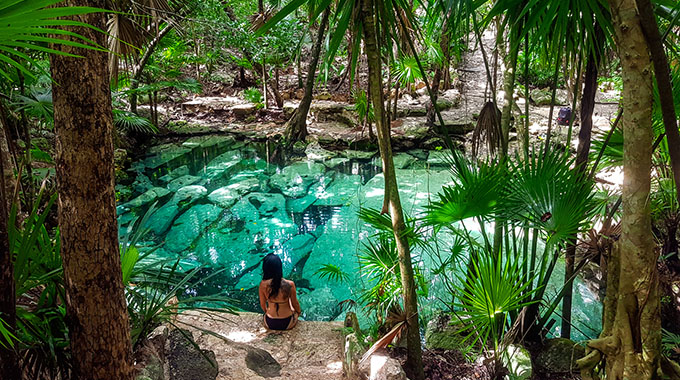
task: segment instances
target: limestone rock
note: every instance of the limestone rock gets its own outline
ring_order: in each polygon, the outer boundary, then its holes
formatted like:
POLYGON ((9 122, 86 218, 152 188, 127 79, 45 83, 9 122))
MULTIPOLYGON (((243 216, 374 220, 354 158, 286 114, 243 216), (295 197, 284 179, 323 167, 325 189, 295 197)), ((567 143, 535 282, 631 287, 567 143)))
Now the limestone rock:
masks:
POLYGON ((334 157, 336 158, 332 158, 329 160, 324 162, 324 163, 328 168, 333 169, 337 167, 345 164, 351 161, 348 158, 344 157, 334 157))
POLYGON ((246 117, 246 116, 254 114, 257 110, 255 104, 241 104, 233 106, 232 105, 231 109, 234 115, 238 117, 246 117))
POLYGON ((585 348, 566 338, 556 338, 554 339, 549 339, 543 347, 538 352, 534 360, 534 364, 536 372, 541 373, 563 373, 578 372, 575 361, 585 356, 585 348))
POLYGON ((281 366, 272 356, 268 351, 254 347, 249 346, 246 351, 245 361, 248 368, 252 370, 260 376, 265 378, 278 377, 281 375, 281 366))
POLYGON ((179 207, 175 204, 170 203, 163 206, 157 210, 151 215, 147 221, 146 226, 152 232, 157 236, 160 236, 168 230, 172 224, 179 212, 179 207))
MULTIPOLYGON (((405 169, 409 167, 418 160, 415 157, 407 153, 398 153, 393 156, 393 162, 396 169, 405 169)), ((382 167, 382 161, 379 157, 374 160, 374 164, 379 167, 382 167)))
POLYGON ((367 360, 360 364, 359 369, 363 376, 369 380, 408 380, 408 379, 399 361, 389 356, 389 354, 383 349, 379 349, 367 360))
POLYGON ((289 275, 292 270, 297 263, 311 252, 314 246, 316 238, 313 234, 301 234, 293 237, 286 241, 279 249, 275 251, 280 257, 283 263, 284 275, 285 276, 289 275))
POLYGON ((430 166, 443 167, 449 167, 448 161, 449 163, 450 152, 443 150, 436 150, 430 152, 428 157, 427 162, 430 166))
POLYGON ((298 198, 307 194, 307 190, 312 183, 321 179, 325 174, 325 166, 319 163, 305 162, 301 162, 287 166, 279 173, 273 175, 270 180, 270 186, 281 191, 285 195, 294 198, 298 198))
POLYGON ((550 89, 536 89, 530 92, 530 98, 533 103, 538 106, 546 106, 551 104, 552 96, 550 89))
POLYGON ((236 150, 231 150, 222 154, 210 161, 206 167, 205 178, 214 179, 225 175, 229 175, 238 168, 242 158, 240 152, 236 150))
POLYGON ((135 180, 131 186, 133 191, 137 193, 142 193, 147 191, 152 188, 153 188, 153 185, 149 178, 146 175, 140 174, 135 178, 135 180))
POLYGON ((425 346, 430 349, 458 350, 465 346, 464 340, 466 336, 466 333, 461 331, 461 325, 451 325, 451 315, 444 313, 440 313, 428 322, 425 333, 425 346))
POLYGON ((169 370, 169 380, 213 380, 217 378, 218 372, 218 367, 214 352, 206 350, 199 351, 195 346, 195 343, 188 340, 188 338, 193 340, 192 333, 186 330, 182 332, 177 329, 170 331, 166 345, 166 358, 169 370))
POLYGON ((362 185, 361 178, 359 175, 349 175, 339 174, 330 186, 321 191, 316 194, 317 199, 314 204, 321 206, 341 206, 346 204, 355 198, 362 185))
POLYGON ((260 191, 260 181, 256 178, 253 177, 219 188, 213 191, 208 197, 210 201, 219 206, 225 208, 229 208, 244 195, 252 191, 260 191))
POLYGON ((166 249, 173 252, 180 252, 190 247, 196 238, 211 224, 221 215, 222 209, 213 205, 197 205, 192 207, 179 217, 173 225, 170 231, 166 236, 166 249))
POLYGON ((316 196, 312 194, 309 194, 301 198, 294 199, 290 199, 290 198, 286 200, 287 209, 291 212, 296 213, 302 213, 317 200, 316 196))
POLYGON ((500 356, 503 364, 509 371, 513 379, 522 380, 529 380, 532 376, 532 370, 531 357, 528 351, 522 346, 512 344, 506 350, 505 355, 500 356))
POLYGON ((158 187, 154 187, 137 197, 122 205, 121 204, 122 208, 127 209, 132 209, 141 207, 149 204, 161 198, 163 198, 171 192, 166 189, 158 187))
POLYGON ((315 161, 325 161, 335 157, 337 153, 325 149, 319 145, 316 141, 309 144, 305 149, 305 153, 308 160, 315 161))
POLYGON ((189 186, 197 183, 201 181, 200 177, 188 175, 184 175, 171 181, 168 185, 168 189, 172 191, 176 191, 183 187, 189 186))
POLYGON ((169 202, 183 208, 187 206, 195 203, 206 196, 208 190, 204 187, 199 185, 191 185, 180 188, 169 202))
POLYGON ((174 169, 167 174, 174 179, 182 177, 190 174, 190 171, 187 165, 184 165, 174 169))
POLYGON ((349 150, 345 150, 343 153, 346 158, 351 159, 368 160, 370 159, 378 153, 375 151, 365 151, 349 150))

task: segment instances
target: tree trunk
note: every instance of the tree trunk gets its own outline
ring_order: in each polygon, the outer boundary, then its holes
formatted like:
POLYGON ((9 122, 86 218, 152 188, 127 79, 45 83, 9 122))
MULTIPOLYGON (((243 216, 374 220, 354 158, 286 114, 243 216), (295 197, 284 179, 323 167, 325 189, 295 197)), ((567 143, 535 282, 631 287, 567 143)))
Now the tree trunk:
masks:
POLYGON ((297 109, 294 113, 287 125, 285 135, 288 144, 292 144, 297 141, 304 141, 308 134, 306 123, 312 100, 314 84, 316 78, 315 75, 322 47, 325 30, 328 23, 331 8, 327 8, 323 14, 320 26, 312 53, 312 58, 309 65, 305 88, 305 93, 297 109))
POLYGON ((636 2, 640 15, 642 28, 649 48, 654 66, 655 77, 658 87, 663 119, 665 128, 668 145, 668 149, 671 162, 678 200, 680 201, 680 133, 678 129, 672 85, 667 57, 664 49, 662 37, 659 32, 653 8, 649 0, 637 0, 636 2))
MULTIPOLYGON (((592 116, 595 104, 595 97, 597 90, 598 67, 601 58, 603 33, 601 28, 596 23, 594 41, 597 43, 589 53, 586 69, 581 104, 581 127, 579 133, 579 142, 576 155, 575 166, 576 171, 581 175, 586 176, 587 170, 588 155, 590 150, 592 131, 592 116)), ((562 307, 562 316, 561 337, 570 338, 571 330, 571 319, 573 287, 573 280, 575 265, 576 241, 576 236, 569 243, 566 250, 565 259, 565 288, 562 307)))
MULTIPOLYGON (((660 344, 661 338, 658 283, 656 264, 658 256, 655 250, 655 243, 652 235, 649 196, 651 184, 651 163, 653 134, 652 125, 652 87, 651 62, 634 0, 610 0, 616 42, 622 67, 623 89, 624 176, 625 180, 622 187, 623 212, 621 221, 622 233, 610 260, 608 286, 605 302, 604 330, 600 339, 589 342, 588 346, 593 350, 590 355, 596 357, 605 355, 607 380, 627 379, 656 379, 660 361, 660 344)), ((592 378, 592 367, 583 372, 585 379, 592 378)))
POLYGON ((398 253, 404 301, 404 309, 408 326, 407 335, 407 354, 406 369, 412 380, 424 380, 420 337, 417 298, 409 245, 404 233, 406 229, 399 194, 392 154, 389 127, 386 123, 383 96, 381 61, 380 57, 374 17, 375 13, 373 0, 363 0, 361 15, 363 23, 365 48, 369 71, 369 81, 371 101, 374 105, 375 121, 385 180, 385 199, 389 209, 398 253))
MULTIPOLYGON (((16 307, 14 274, 12 253, 9 246, 8 233, 8 221, 9 209, 8 207, 12 192, 8 192, 8 185, 5 173, 9 173, 12 180, 13 178, 9 149, 5 140, 6 135, 4 129, 0 133, 0 290, 0 317, 12 333, 16 326, 16 307), (10 171, 6 171, 9 167, 10 171)), ((16 352, 11 348, 3 348, 0 344, 0 379, 20 379, 20 371, 18 359, 16 352)), ((5 128, 4 123, 0 122, 0 127, 5 128)))
MULTIPOLYGON (((106 51, 87 50, 64 46, 55 46, 65 52, 84 57, 51 56, 52 77, 56 84, 53 90, 56 139, 56 162, 59 220, 66 300, 67 322, 73 361, 73 378, 93 380, 132 380, 130 333, 122 280, 115 204, 112 132, 113 128, 111 95, 106 51)), ((67 27, 69 31, 80 34, 102 46, 106 44, 106 34, 80 27, 67 27)), ((79 20, 104 30, 106 26, 105 14, 98 13, 79 16, 79 20)), ((67 0, 64 6, 87 6, 106 8, 105 0, 67 0)))

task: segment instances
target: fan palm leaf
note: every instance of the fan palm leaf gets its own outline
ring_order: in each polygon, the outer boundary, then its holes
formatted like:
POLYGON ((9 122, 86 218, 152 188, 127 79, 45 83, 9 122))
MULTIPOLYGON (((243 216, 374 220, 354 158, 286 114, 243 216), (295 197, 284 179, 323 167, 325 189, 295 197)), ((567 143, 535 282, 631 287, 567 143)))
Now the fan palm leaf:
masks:
POLYGON ((51 47, 52 44, 86 48, 99 48, 90 40, 73 32, 59 29, 63 26, 79 26, 92 28, 87 24, 73 20, 63 19, 66 17, 101 11, 100 9, 89 7, 55 7, 63 0, 8 0, 0 3, 0 65, 0 75, 10 79, 7 73, 7 67, 12 67, 31 77, 35 76, 27 69, 25 61, 36 67, 41 67, 25 52, 32 51, 63 55, 72 55, 51 47), (75 39, 60 39, 61 36, 75 37, 75 39))

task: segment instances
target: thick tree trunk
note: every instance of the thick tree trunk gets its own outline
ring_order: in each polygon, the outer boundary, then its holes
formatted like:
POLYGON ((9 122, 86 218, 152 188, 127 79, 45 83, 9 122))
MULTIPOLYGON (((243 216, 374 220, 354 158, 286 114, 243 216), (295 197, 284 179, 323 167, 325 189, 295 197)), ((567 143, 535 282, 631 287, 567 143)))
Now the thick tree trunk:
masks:
POLYGON ((386 123, 383 96, 381 61, 378 46, 374 16, 375 12, 373 0, 363 0, 361 15, 363 23, 365 48, 369 71, 369 83, 371 100, 374 106, 375 120, 385 179, 385 199, 388 205, 398 253, 404 301, 404 311, 406 315, 408 325, 407 336, 407 355, 406 368, 413 380, 424 380, 420 337, 417 298, 409 245, 404 233, 406 229, 403 213, 400 201, 392 153, 389 127, 386 123))
MULTIPOLYGON (((12 253, 9 246, 8 233, 8 226, 9 204, 8 200, 12 197, 7 191, 7 186, 5 172, 8 167, 12 179, 10 155, 8 147, 5 140, 5 131, 0 129, 0 290, 0 318, 9 328, 12 333, 16 325, 16 307, 14 274, 12 253)), ((20 379, 20 371, 18 359, 16 352, 11 348, 3 348, 0 344, 0 379, 20 379)), ((0 120, 0 128, 6 128, 0 120)))
MULTIPOLYGON (((52 77, 57 85, 53 88, 54 108, 54 120, 57 142, 56 168, 59 197, 58 205, 62 256, 66 297, 67 321, 73 360, 73 378, 93 380, 132 380, 130 333, 123 288, 117 230, 114 185, 111 94, 106 52, 58 46, 63 51, 84 57, 51 56, 52 77)), ((89 29, 69 27, 69 30, 80 34, 101 45, 106 45, 106 35, 89 29)), ((79 16, 79 20, 101 29, 106 29, 105 15, 99 13, 79 16)), ((67 0, 64 6, 88 6, 106 8, 105 0, 67 0)))
POLYGON ((330 7, 323 11, 322 19, 312 53, 312 58, 309 65, 305 88, 305 93, 297 109, 291 118, 286 128, 285 136, 288 144, 292 144, 297 141, 304 141, 308 134, 306 123, 313 96, 313 91, 316 71, 321 52, 325 30, 328 23, 330 12, 330 7))
MULTIPOLYGON (((622 68, 623 87, 624 179, 622 190, 623 207, 621 236, 610 261, 607 294, 605 302, 604 330, 600 339, 589 342, 592 357, 605 356, 607 380, 627 379, 656 379, 660 361, 660 345, 661 337, 658 280, 656 264, 658 258, 652 233, 649 200, 651 181, 651 162, 653 139, 652 120, 652 80, 650 59, 634 0, 610 0, 616 41, 622 68)), ((591 378, 592 372, 587 365, 584 378, 591 378)))
MULTIPOLYGON (((595 25, 595 40, 597 44, 589 54, 586 66, 584 85, 581 102, 581 124, 579 134, 579 142, 576 155, 575 166, 577 172, 584 176, 586 175, 588 156, 590 149, 592 133, 592 117, 594 109, 597 86, 598 69, 601 53, 601 41, 604 37, 601 29, 599 25, 595 25)), ((565 288, 562 306, 562 316, 561 337, 570 338, 571 330, 571 319, 573 287, 573 279, 575 267, 576 236, 569 243, 566 250, 565 259, 565 288)))

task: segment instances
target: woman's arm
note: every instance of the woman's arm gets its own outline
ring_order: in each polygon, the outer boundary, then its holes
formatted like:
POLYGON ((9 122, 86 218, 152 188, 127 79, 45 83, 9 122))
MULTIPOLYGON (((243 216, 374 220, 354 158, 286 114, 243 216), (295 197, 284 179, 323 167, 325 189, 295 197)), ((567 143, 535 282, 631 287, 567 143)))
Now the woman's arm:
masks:
POLYGON ((259 300, 260 306, 264 313, 266 313, 267 309, 266 308, 266 285, 261 280, 259 287, 259 300))
POLYGON ((299 302, 297 298, 297 293, 295 284, 292 280, 291 282, 292 286, 290 299, 294 310, 295 311, 299 314, 301 314, 301 308, 299 302))

